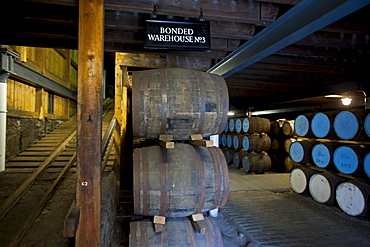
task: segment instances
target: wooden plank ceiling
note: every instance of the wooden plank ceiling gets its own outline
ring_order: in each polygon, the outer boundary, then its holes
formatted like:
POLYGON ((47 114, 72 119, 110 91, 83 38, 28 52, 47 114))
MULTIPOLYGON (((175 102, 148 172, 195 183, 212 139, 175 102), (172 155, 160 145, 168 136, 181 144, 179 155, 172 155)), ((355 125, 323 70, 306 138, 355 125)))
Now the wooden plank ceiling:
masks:
MULTIPOLYGON (((151 1, 137 0, 105 0, 105 52, 123 52, 132 54, 131 59, 136 60, 136 64, 128 69, 137 69, 161 67, 178 67, 207 70, 289 10, 300 0, 250 0, 246 1, 212 0, 155 0, 151 1), (144 31, 142 22, 152 16, 154 3, 157 3, 157 18, 175 20, 198 20, 202 9, 204 18, 211 23, 211 42, 212 48, 210 52, 169 51, 147 50, 143 48, 144 31)), ((367 91, 370 66, 370 23, 369 19, 370 7, 367 6, 343 18, 252 65, 226 78, 229 89, 231 108, 244 110, 252 107, 256 110, 280 107, 313 106, 325 107, 327 100, 323 101, 322 94, 367 91), (289 102, 288 105, 281 102, 289 102)), ((0 35, 0 44, 13 45, 54 47, 77 49, 78 0, 12 0, 2 4, 0 35)), ((355 94, 360 97, 359 104, 363 104, 363 92, 355 94)))

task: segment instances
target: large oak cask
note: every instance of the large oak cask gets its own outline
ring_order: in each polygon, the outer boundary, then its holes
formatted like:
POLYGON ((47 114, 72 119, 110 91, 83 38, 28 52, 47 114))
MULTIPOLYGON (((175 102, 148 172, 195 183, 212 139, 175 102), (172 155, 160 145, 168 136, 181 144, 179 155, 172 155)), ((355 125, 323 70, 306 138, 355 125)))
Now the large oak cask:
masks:
POLYGON ((145 147, 134 150, 133 168, 134 174, 134 214, 143 215, 159 215, 169 217, 183 217, 217 208, 224 206, 228 198, 229 186, 229 182, 228 169, 225 157, 220 148, 214 147, 209 148, 176 142, 173 149, 168 149, 158 146, 145 147))
POLYGON ((227 121, 227 115, 229 106, 228 91, 225 80, 221 76, 194 70, 175 68, 167 68, 165 69, 158 69, 135 72, 133 72, 132 101, 133 114, 133 132, 135 136, 139 136, 153 138, 158 138, 159 134, 168 134, 173 135, 174 140, 188 140, 191 134, 202 134, 204 137, 221 133, 224 129, 227 121))

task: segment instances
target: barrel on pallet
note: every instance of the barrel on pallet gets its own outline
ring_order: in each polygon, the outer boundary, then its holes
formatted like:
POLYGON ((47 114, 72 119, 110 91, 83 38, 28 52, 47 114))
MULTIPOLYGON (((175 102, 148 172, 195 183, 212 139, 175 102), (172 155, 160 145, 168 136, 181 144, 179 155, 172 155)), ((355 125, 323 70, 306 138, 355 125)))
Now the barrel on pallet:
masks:
POLYGON ((337 186, 341 183, 345 181, 346 180, 342 178, 333 174, 326 172, 318 174, 316 174, 312 175, 309 182, 309 189, 310 193, 314 200, 320 203, 324 203, 333 204, 335 201, 335 193, 337 186))
POLYGON ((185 217, 181 218, 166 218, 166 222, 163 231, 159 233, 155 232, 152 221, 146 219, 138 221, 134 221, 130 223, 130 246, 134 247, 141 246, 197 246, 222 247, 223 243, 220 230, 214 218, 205 216, 204 220, 208 229, 205 234, 198 233, 193 226, 189 218, 185 217))
POLYGON ((369 201, 370 189, 370 185, 366 183, 355 180, 344 182, 339 184, 336 190, 336 200, 340 208, 346 213, 352 216, 366 216, 368 213, 369 201))
POLYGON ((208 148, 200 146, 194 146, 182 143, 175 143, 173 149, 166 149, 159 146, 154 146, 137 149, 134 150, 133 168, 134 174, 134 213, 140 215, 159 215, 169 217, 183 217, 217 208, 224 206, 228 198, 229 184, 228 169, 224 154, 219 148, 215 147, 208 148))
POLYGON ((194 70, 175 68, 165 69, 158 69, 135 72, 133 74, 132 104, 133 108, 133 132, 135 136, 139 136, 153 138, 158 138, 159 134, 168 134, 173 135, 174 140, 188 140, 191 134, 202 134, 204 137, 221 133, 224 129, 226 124, 229 105, 228 96, 228 89, 225 81, 221 76, 194 70))
POLYGON ((301 194, 302 193, 308 193, 309 189, 309 181, 312 175, 316 173, 316 172, 306 167, 302 167, 300 168, 296 168, 291 171, 290 176, 290 186, 294 192, 301 194))

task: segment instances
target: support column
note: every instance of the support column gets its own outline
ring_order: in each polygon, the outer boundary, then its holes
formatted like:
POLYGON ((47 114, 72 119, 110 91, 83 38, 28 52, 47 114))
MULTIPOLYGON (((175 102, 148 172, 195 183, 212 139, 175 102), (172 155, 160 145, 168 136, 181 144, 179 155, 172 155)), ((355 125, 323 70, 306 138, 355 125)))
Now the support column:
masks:
POLYGON ((76 246, 100 246, 100 234, 101 187, 102 117, 102 90, 103 68, 103 39, 104 0, 90 0, 88 1, 79 1, 79 23, 78 46, 78 91, 77 114, 77 175, 76 198, 76 204, 80 209, 80 217, 76 237, 76 246))
POLYGON ((7 101, 7 80, 10 74, 14 69, 14 59, 20 58, 18 54, 10 50, 5 46, 0 46, 0 172, 5 170, 6 145, 6 123, 7 101))
POLYGON ((6 145, 6 115, 7 109, 6 111, 7 101, 7 78, 9 77, 9 73, 5 72, 0 72, 0 172, 5 170, 6 145))

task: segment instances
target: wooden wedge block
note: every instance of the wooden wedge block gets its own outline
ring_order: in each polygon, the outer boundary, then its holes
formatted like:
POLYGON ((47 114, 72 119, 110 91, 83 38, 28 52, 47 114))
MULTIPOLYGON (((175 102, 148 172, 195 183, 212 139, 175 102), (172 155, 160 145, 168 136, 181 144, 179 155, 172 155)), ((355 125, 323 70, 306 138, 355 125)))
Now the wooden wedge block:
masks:
POLYGON ((199 221, 192 221, 193 226, 195 227, 196 231, 203 235, 207 233, 209 229, 205 221, 203 220, 199 221))
POLYGON ((163 147, 168 149, 173 148, 174 148, 174 142, 170 141, 164 141, 160 140, 159 139, 158 144, 163 147))
POLYGON ((199 214, 194 214, 191 216, 193 221, 197 221, 204 220, 204 217, 202 213, 197 213, 199 214))
POLYGON ((188 142, 193 145, 208 147, 213 147, 214 145, 213 141, 211 140, 196 140, 188 142))
POLYGON ((159 216, 155 215, 154 218, 153 222, 156 224, 160 224, 164 225, 166 220, 166 217, 162 216, 159 216))
POLYGON ((192 134, 191 136, 190 134, 190 139, 191 141, 198 140, 202 140, 203 138, 201 134, 192 134))
POLYGON ((164 141, 172 141, 173 139, 173 135, 165 134, 160 134, 158 139, 164 141))
POLYGON ((166 222, 166 217, 162 216, 154 216, 153 222, 154 224, 155 232, 161 232, 164 230, 165 220, 166 222))

